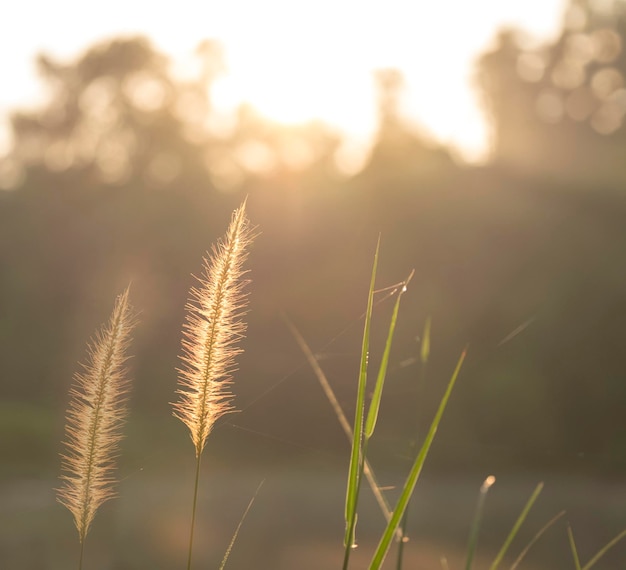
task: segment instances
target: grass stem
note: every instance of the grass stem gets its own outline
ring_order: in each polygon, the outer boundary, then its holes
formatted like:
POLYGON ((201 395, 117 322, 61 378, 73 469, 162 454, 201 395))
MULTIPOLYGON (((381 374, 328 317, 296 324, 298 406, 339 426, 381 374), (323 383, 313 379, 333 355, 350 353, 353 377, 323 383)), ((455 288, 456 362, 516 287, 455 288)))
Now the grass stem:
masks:
POLYGON ((83 560, 84 548, 84 544, 85 540, 82 540, 80 544, 80 552, 79 559, 78 570, 82 570, 83 560))
POLYGON ((409 502, 403 516, 400 528, 401 530, 401 534, 398 545, 397 556, 396 570, 402 570, 404 550, 405 543, 408 542, 408 537, 406 536, 406 532, 408 520, 408 515, 410 503, 409 502))
POLYGON ((197 455, 194 489, 191 522, 188 557, 187 566, 187 570, 191 569, 192 556, 193 544, 195 525, 197 502, 199 483, 199 478, 200 472, 201 460, 202 454, 197 455))
POLYGON ((256 490, 253 496, 249 502, 242 516, 232 537, 224 556, 221 564, 218 570, 224 570, 235 542, 236 541, 244 521, 248 514, 259 492, 265 481, 264 479, 259 485, 256 490))

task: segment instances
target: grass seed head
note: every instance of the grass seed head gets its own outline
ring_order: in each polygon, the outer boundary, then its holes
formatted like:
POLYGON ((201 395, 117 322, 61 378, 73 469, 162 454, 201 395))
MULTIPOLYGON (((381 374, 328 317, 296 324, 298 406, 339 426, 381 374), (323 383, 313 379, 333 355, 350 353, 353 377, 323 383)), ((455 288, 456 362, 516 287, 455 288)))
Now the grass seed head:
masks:
POLYGON ((117 298, 111 318, 95 337, 88 347, 89 356, 81 374, 76 374, 74 385, 70 391, 70 403, 68 408, 64 443, 65 451, 62 455, 62 486, 57 492, 58 500, 73 514, 80 541, 84 541, 96 512, 100 505, 115 495, 115 460, 122 435, 120 429, 126 414, 126 399, 128 387, 125 371, 126 352, 133 324, 127 290, 117 298))
POLYGON ((191 299, 187 306, 188 314, 184 330, 182 365, 179 378, 178 400, 174 405, 174 415, 188 427, 198 458, 204 448, 208 436, 218 418, 232 410, 230 385, 236 357, 242 350, 236 345, 245 333, 246 325, 242 319, 247 301, 244 288, 247 283, 243 266, 248 254, 247 249, 253 238, 245 210, 245 201, 240 208, 234 212, 230 225, 225 235, 212 249, 211 253, 204 261, 204 271, 197 287, 191 290, 191 299))

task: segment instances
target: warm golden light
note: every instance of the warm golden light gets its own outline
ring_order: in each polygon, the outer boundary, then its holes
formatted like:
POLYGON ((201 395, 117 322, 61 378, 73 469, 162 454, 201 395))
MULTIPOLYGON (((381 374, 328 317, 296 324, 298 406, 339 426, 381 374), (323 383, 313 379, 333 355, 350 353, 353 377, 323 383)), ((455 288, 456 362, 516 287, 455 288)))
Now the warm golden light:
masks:
MULTIPOLYGON (((354 148, 364 149, 375 130, 376 116, 373 70, 384 68, 398 68, 406 78, 407 92, 403 103, 406 116, 441 142, 457 146, 466 158, 481 158, 487 149, 487 128, 471 86, 473 60, 488 47, 499 26, 515 25, 543 38, 554 35, 561 24, 564 0, 532 0, 514 3, 479 0, 469 3, 458 0, 448 0, 427 4, 397 0, 359 2, 355 0, 303 2, 271 0, 261 3, 239 0, 218 4, 189 0, 180 0, 172 11, 172 6, 113 0, 99 13, 84 13, 86 7, 75 0, 61 0, 52 6, 37 5, 39 27, 33 25, 29 2, 18 3, 11 9, 15 24, 2 39, 11 49, 0 50, 0 65, 5 71, 5 88, 0 96, 0 111, 42 99, 33 74, 32 58, 42 50, 62 59, 71 59, 88 45, 107 37, 145 33, 160 47, 177 57, 190 53, 203 38, 214 38, 224 44, 229 74, 215 85, 215 100, 220 108, 231 108, 243 102, 250 102, 261 114, 289 125, 317 118, 344 131, 349 137, 343 159, 353 164, 354 148), (58 19, 59 14, 73 14, 72 18, 58 19), (78 19, 82 22, 79 29, 70 23, 78 19), (57 26, 42 25, 53 20, 57 26)), ((127 86, 139 106, 156 107, 164 94, 150 78, 141 77, 127 86)), ((593 38, 594 47, 608 60, 616 49, 613 36, 593 38)), ((562 75, 570 82, 576 71, 568 67, 562 75)), ((534 62, 527 62, 532 75, 534 62)))

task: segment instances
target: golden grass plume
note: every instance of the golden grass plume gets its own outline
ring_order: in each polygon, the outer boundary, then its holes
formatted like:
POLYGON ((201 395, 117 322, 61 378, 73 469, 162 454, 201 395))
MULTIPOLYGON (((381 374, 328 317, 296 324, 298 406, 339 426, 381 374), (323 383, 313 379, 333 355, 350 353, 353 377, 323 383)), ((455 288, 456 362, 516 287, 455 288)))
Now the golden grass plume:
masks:
POLYGON ((134 322, 128 298, 128 289, 117 297, 112 315, 88 346, 89 358, 81 373, 76 373, 74 386, 70 389, 70 402, 66 416, 65 451, 62 457, 62 486, 57 492, 58 500, 73 514, 80 541, 84 542, 91 523, 99 506, 115 495, 114 483, 115 460, 122 435, 120 429, 125 416, 128 387, 125 370, 126 352, 134 322))
POLYGON ((189 429, 197 457, 202 453, 208 436, 217 419, 234 408, 230 402, 232 395, 229 389, 235 358, 241 351, 236 344, 245 333, 246 325, 242 319, 247 301, 244 288, 248 281, 241 279, 245 273, 243 265, 248 255, 247 249, 254 237, 246 214, 244 202, 233 214, 230 225, 224 237, 214 245, 210 255, 204 259, 204 271, 197 288, 192 288, 187 308, 188 314, 184 329, 182 367, 179 378, 178 402, 174 404, 174 416, 181 420, 189 429))

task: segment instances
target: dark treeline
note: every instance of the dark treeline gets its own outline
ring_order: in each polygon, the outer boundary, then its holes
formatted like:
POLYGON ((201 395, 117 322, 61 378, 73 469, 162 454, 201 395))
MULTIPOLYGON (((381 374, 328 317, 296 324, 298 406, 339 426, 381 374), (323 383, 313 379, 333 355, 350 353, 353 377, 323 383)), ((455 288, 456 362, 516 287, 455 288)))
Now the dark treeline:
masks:
MULTIPOLYGON (((417 272, 404 302, 376 452, 390 466, 404 462, 412 435, 422 433, 460 350, 469 342, 471 355, 434 450, 437 465, 482 470, 498 467, 563 468, 615 473, 626 468, 624 322, 626 311, 626 262, 625 129, 626 21, 619 9, 603 14, 574 2, 557 41, 533 48, 517 32, 502 33, 495 48, 479 60, 476 77, 493 127, 494 149, 488 166, 468 167, 408 127, 397 108, 401 77, 391 70, 379 73, 380 125, 375 145, 362 171, 346 178, 333 161, 341 139, 322 123, 290 128, 274 124, 243 107, 230 125, 220 126, 211 102, 211 86, 222 67, 219 46, 207 41, 198 49, 199 77, 185 82, 174 79, 167 59, 142 38, 120 39, 96 45, 69 65, 41 56, 37 64, 48 90, 48 102, 37 110, 12 114, 14 147, 0 165, 0 266, 0 391, 6 456, 17 464, 39 453, 55 467, 67 391, 88 337, 110 311, 114 297, 128 284, 140 318, 133 347, 133 416, 164 437, 179 427, 170 420, 185 303, 202 255, 226 227, 231 212, 247 194, 250 217, 261 231, 251 254, 251 308, 245 354, 235 381, 236 404, 243 412, 224 421, 222 452, 240 460, 304 460, 307 453, 345 453, 344 437, 282 318, 287 314, 313 346, 347 410, 351 412, 368 278, 377 236, 382 234, 380 288, 399 282, 414 268, 417 272), (416 362, 421 332, 428 315, 433 319, 432 359, 424 379, 416 362)), ((376 306, 375 339, 382 342, 391 302, 376 306)))

